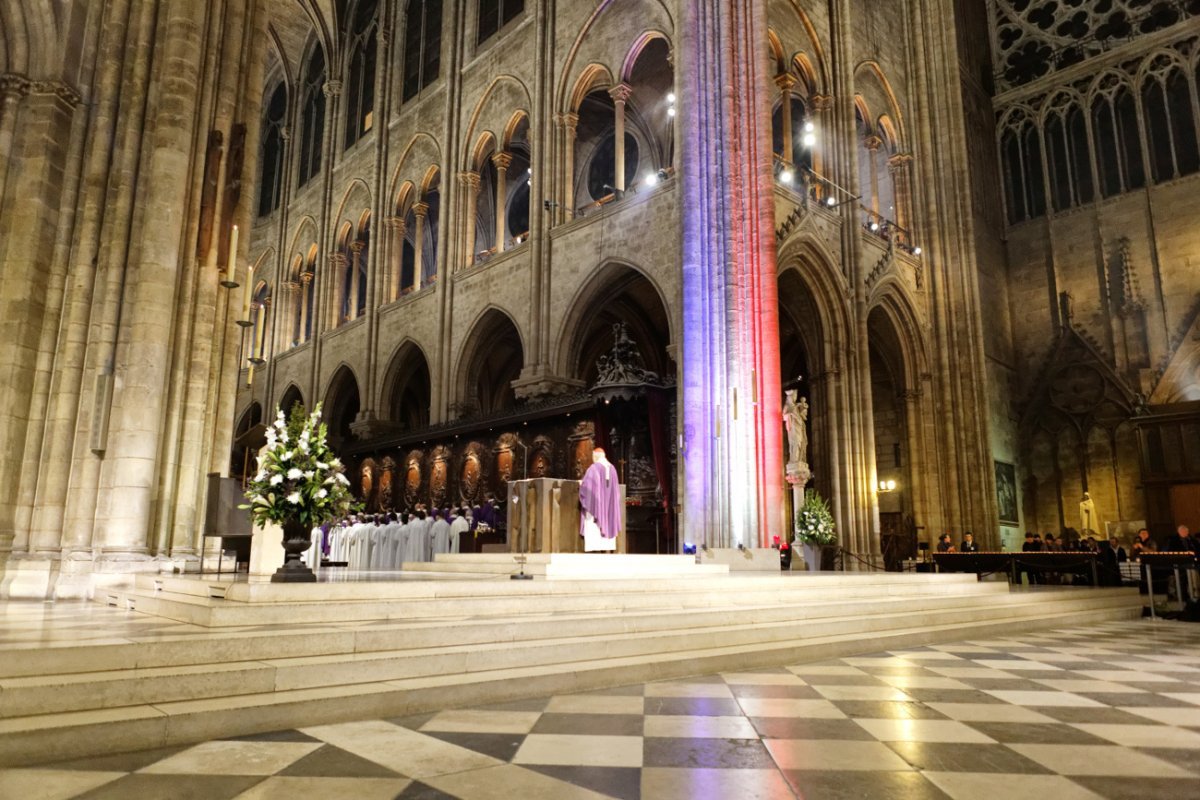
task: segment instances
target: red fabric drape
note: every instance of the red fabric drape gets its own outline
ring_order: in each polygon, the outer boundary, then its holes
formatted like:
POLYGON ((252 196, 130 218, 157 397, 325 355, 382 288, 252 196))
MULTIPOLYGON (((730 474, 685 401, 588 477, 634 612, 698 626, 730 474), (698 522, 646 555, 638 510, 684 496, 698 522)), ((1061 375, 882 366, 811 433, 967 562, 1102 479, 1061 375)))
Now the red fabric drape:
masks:
POLYGON ((653 389, 647 391, 648 418, 656 477, 661 487, 664 507, 664 524, 668 540, 674 542, 674 526, 672 481, 669 452, 667 395, 665 391, 653 389))

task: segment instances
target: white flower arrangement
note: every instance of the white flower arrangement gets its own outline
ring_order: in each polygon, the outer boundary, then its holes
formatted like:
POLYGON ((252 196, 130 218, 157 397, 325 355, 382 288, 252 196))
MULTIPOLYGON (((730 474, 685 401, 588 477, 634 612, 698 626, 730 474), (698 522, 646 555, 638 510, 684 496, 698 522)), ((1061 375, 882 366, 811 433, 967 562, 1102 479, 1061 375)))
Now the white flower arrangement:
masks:
POLYGON ((356 505, 340 462, 328 448, 326 426, 320 422, 320 404, 309 416, 301 406, 294 407, 290 421, 280 409, 274 422, 266 431, 266 445, 260 454, 259 471, 249 483, 245 495, 249 503, 240 507, 249 509, 255 524, 297 522, 311 528, 345 516, 353 511, 356 505), (301 443, 296 449, 289 448, 289 441, 301 443))
POLYGON ((811 489, 806 491, 804 504, 797 510, 795 519, 797 540, 807 545, 828 545, 837 543, 835 524, 827 503, 816 491, 811 489))

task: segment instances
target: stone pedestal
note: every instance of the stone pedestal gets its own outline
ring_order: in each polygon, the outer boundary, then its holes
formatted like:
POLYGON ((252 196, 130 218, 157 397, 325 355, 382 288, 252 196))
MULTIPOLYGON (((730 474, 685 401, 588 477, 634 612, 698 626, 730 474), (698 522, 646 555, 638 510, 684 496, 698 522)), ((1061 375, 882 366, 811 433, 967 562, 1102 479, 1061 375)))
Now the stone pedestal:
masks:
POLYGON ((262 527, 254 527, 251 544, 249 574, 256 576, 271 576, 283 565, 285 558, 282 528, 272 523, 262 527))
MULTIPOLYGON (((583 553, 583 542, 580 535, 579 481, 553 478, 538 478, 509 482, 508 487, 508 548, 511 553, 583 553)), ((617 553, 627 553, 627 537, 624 518, 621 531, 617 539, 617 553)), ((621 485, 622 502, 625 497, 625 486, 621 485)))
POLYGON ((700 564, 726 565, 731 572, 759 572, 776 573, 780 572, 780 555, 778 550, 773 548, 706 548, 700 550, 700 564))

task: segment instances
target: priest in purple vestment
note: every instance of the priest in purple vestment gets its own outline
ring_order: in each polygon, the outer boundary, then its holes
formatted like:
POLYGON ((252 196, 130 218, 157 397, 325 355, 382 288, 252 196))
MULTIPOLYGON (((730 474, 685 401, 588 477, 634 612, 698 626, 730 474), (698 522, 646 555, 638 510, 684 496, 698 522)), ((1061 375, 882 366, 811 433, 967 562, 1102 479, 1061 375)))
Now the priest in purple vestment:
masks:
POLYGON ((580 535, 585 539, 585 552, 616 551, 616 539, 623 526, 623 513, 620 484, 616 469, 607 459, 603 448, 595 448, 593 452, 593 463, 586 471, 580 486, 579 498, 582 511, 581 516, 580 535))

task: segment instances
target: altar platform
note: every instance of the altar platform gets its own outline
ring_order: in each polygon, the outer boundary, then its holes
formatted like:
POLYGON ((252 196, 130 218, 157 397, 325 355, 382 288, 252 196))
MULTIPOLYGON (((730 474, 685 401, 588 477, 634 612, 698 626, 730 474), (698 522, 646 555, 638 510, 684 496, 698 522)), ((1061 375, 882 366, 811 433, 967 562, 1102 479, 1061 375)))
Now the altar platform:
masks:
POLYGON ((1004 582, 978 582, 973 575, 868 573, 727 574, 715 569, 665 576, 656 576, 566 577, 513 581, 504 572, 345 573, 314 584, 275 584, 242 578, 140 576, 127 587, 103 589, 92 603, 7 603, 0 610, 0 766, 166 746, 315 724, 392 716, 662 679, 841 657, 865 652, 1141 616, 1137 590, 1053 588, 1017 591, 1004 582))

